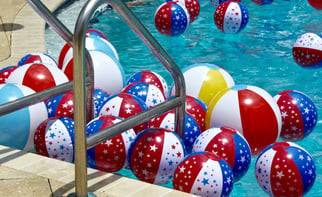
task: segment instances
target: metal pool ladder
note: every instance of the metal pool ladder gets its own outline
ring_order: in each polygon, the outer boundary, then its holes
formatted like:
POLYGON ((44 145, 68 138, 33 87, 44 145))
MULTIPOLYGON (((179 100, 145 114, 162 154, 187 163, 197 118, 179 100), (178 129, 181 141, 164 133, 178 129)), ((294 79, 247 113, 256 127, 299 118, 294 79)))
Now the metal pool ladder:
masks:
POLYGON ((87 187, 87 159, 86 155, 87 149, 94 147, 98 144, 150 119, 175 108, 175 127, 178 134, 183 137, 185 110, 185 86, 183 74, 178 66, 173 60, 126 5, 122 0, 88 0, 82 9, 78 17, 73 34, 55 16, 40 0, 26 0, 29 4, 56 32, 60 37, 73 47, 73 63, 74 67, 73 76, 74 80, 70 82, 21 98, 11 102, 0 105, 0 116, 4 115, 42 101, 54 96, 73 90, 74 94, 75 154, 75 183, 76 193, 70 195, 77 196, 88 196, 87 187), (104 3, 109 3, 134 32, 135 32, 151 51, 167 69, 173 77, 175 88, 175 96, 172 98, 158 105, 109 127, 98 133, 86 138, 86 123, 90 121, 93 117, 93 104, 92 100, 94 79, 93 74, 93 68, 90 56, 85 48, 85 37, 90 19, 96 9, 104 3))

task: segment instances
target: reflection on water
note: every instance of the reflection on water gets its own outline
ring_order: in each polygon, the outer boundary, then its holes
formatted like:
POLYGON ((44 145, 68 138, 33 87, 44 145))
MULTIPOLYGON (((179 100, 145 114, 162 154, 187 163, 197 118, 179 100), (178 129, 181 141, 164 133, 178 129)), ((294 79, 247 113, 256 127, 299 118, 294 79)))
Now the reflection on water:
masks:
MULTIPOLYGON (((297 65, 293 59, 292 52, 293 44, 299 36, 308 32, 321 33, 322 12, 312 9, 305 0, 295 0, 289 1, 275 0, 272 5, 260 6, 250 1, 242 1, 249 11, 249 20, 245 29, 238 34, 224 34, 216 28, 213 19, 214 9, 208 1, 200 1, 201 8, 199 17, 188 29, 183 36, 175 37, 169 37, 159 34, 154 26, 154 13, 162 1, 136 6, 131 8, 147 28, 173 58, 178 65, 182 68, 195 63, 202 62, 215 64, 227 70, 234 79, 236 84, 246 84, 258 86, 266 90, 273 96, 286 89, 293 89, 303 92, 313 99, 318 108, 318 113, 322 118, 322 96, 321 91, 322 77, 322 69, 316 70, 304 69, 297 65)), ((169 85, 173 84, 170 76, 148 49, 125 23, 120 18, 114 11, 110 11, 99 17, 99 23, 93 25, 92 27, 104 32, 118 52, 121 64, 124 66, 127 76, 139 71, 147 69, 154 71, 165 77, 169 85)), ((322 191, 319 186, 322 182, 321 174, 322 170, 322 128, 320 120, 311 135, 298 143, 311 153, 317 165, 317 178, 312 190, 309 194, 311 196, 322 191)), ((235 186, 231 196, 259 196, 264 194, 257 184, 254 175, 254 160, 249 171, 235 186)), ((57 58, 64 42, 49 29, 46 31, 48 52, 57 58)), ((69 27, 73 30, 73 22, 77 20, 72 18, 70 12, 78 13, 83 1, 76 1, 77 5, 59 14, 59 18, 69 23, 69 27)))

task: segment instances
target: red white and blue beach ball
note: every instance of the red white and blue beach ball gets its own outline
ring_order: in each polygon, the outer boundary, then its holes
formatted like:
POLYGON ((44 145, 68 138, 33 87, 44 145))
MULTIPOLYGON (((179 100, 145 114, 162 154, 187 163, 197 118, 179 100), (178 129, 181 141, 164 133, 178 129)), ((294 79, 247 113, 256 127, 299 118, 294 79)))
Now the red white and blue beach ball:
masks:
MULTIPOLYGON (((197 121, 193 118, 191 114, 187 113, 185 113, 185 115, 184 136, 182 137, 187 153, 190 153, 192 149, 193 144, 196 138, 200 135, 201 131, 197 121)), ((170 111, 165 113, 161 115, 151 119, 148 124, 148 127, 151 128, 155 127, 160 128, 158 127, 169 129, 174 132, 178 133, 175 128, 175 112, 176 111, 172 110, 170 111)))
POLYGON ((57 67, 58 65, 56 61, 53 57, 46 53, 34 52, 36 53, 30 53, 21 58, 18 62, 17 66, 20 66, 31 63, 42 63, 49 64, 49 65, 57 67))
POLYGON ((18 66, 5 66, 7 67, 2 67, 4 68, 0 69, 0 84, 6 83, 6 82, 10 75, 14 70, 18 68, 18 66))
MULTIPOLYGON (((230 1, 228 0, 210 0, 211 3, 214 8, 216 8, 222 3, 226 1, 230 1)), ((237 0, 234 2, 241 2, 241 0, 237 0)))
POLYGON ((156 28, 161 34, 169 36, 178 36, 184 33, 188 27, 189 25, 189 14, 186 8, 182 5, 180 3, 174 2, 169 1, 164 3, 159 6, 155 14, 154 19, 156 28))
MULTIPOLYGON (((4 115, 0 117, 0 144, 13 148, 28 151, 34 148, 34 143, 33 139, 35 131, 39 124, 48 118, 47 113, 46 107, 43 101, 38 103, 30 106, 8 114, 4 115)), ((0 104, 4 104, 8 102, 13 101, 28 95, 34 94, 36 92, 31 89, 25 86, 17 84, 5 83, 0 85, 0 104)))
POLYGON ((124 89, 120 92, 128 93, 136 96, 143 100, 147 105, 150 108, 165 101, 167 99, 166 98, 162 90, 161 90, 157 87, 155 85, 149 84, 142 82, 134 82, 124 87, 124 89))
POLYGON ((55 117, 53 118, 49 118, 44 121, 38 126, 34 136, 35 151, 37 154, 67 162, 74 162, 74 123, 73 119, 66 117, 55 117))
MULTIPOLYGON (((149 109, 148 107, 143 100, 134 95, 126 93, 118 93, 120 94, 115 94, 109 97, 102 107, 98 115, 98 116, 107 115, 111 115, 119 117, 125 119, 141 112, 149 109)), ((145 122, 143 123, 138 125, 133 128, 134 129, 136 133, 138 133, 146 129, 147 127, 147 123, 145 122)))
POLYGON ((174 172, 179 164, 185 157, 185 153, 184 146, 179 136, 167 129, 159 128, 149 128, 138 134, 134 142, 131 147, 129 152, 130 164, 131 169, 135 176, 139 179, 146 182, 156 184, 164 184, 168 183, 172 181, 174 172))
POLYGON ((58 67, 43 63, 29 63, 31 64, 27 64, 20 66, 12 72, 7 80, 7 83, 15 83, 27 86, 37 92, 51 88, 64 83, 68 82, 68 78, 66 76, 58 67))
POLYGON ((228 163, 220 157, 213 153, 209 152, 196 152, 188 155, 179 165, 175 171, 173 181, 173 187, 174 189, 193 194, 199 196, 209 196, 218 197, 229 196, 233 188, 234 179, 232 170, 228 163))
POLYGON ((202 132, 206 130, 206 116, 207 106, 199 99, 189 95, 186 95, 186 110, 185 108, 186 113, 187 113, 191 114, 194 119, 195 119, 200 127, 200 131, 202 132))
POLYGON ((260 186, 265 192, 271 196, 290 196, 299 197, 304 195, 308 193, 312 187, 315 181, 316 175, 316 168, 313 160, 310 154, 306 150, 292 142, 277 142, 266 147, 258 157, 256 161, 255 168, 255 173, 257 181, 260 186))
POLYGON ((281 111, 282 123, 282 127, 280 136, 283 140, 290 141, 296 141, 301 140, 309 135, 314 129, 317 123, 318 115, 316 106, 311 98, 307 95, 302 92, 297 91, 293 90, 286 90, 277 94, 274 98, 281 111))
POLYGON ((218 29, 225 33, 237 33, 241 31, 241 30, 245 28, 248 22, 248 9, 241 3, 234 1, 228 1, 221 3, 216 9, 214 16, 215 25, 216 25, 218 29))
POLYGON ((251 0, 258 5, 265 5, 272 4, 273 0, 251 0))
POLYGON ((100 110, 105 103, 108 99, 110 96, 110 94, 103 90, 98 88, 94 88, 94 94, 93 92, 94 99, 93 97, 94 105, 94 116, 95 118, 98 117, 99 113, 100 110))
POLYGON ((296 63, 304 68, 320 68, 322 65, 322 38, 321 36, 314 33, 305 33, 298 38, 294 44, 292 50, 293 57, 296 63))
MULTIPOLYGON (((121 170, 125 166, 129 164, 127 162, 128 152, 131 144, 134 142, 136 135, 133 129, 125 131, 118 135, 109 139, 108 139, 92 148, 87 151, 88 161, 89 166, 96 169, 107 172, 115 172, 121 170)), ((86 131, 86 135, 89 136, 99 132, 104 129, 123 120, 118 117, 110 115, 104 115, 94 119, 87 124, 86 131)))
POLYGON ((237 85, 230 88, 226 88, 213 97, 208 106, 206 117, 206 122, 207 128, 210 128, 224 125, 238 130, 245 138, 249 144, 253 155, 257 155, 267 146, 277 140, 280 134, 282 123, 281 114, 278 106, 272 96, 265 90, 255 86, 245 85, 237 85))
POLYGON ((133 74, 128 78, 127 85, 131 83, 138 82, 143 82, 145 83, 154 85, 162 90, 165 96, 168 97, 169 94, 169 90, 168 85, 165 79, 159 74, 155 72, 147 70, 143 70, 145 71, 140 71, 133 74))
POLYGON ((207 130, 200 134, 194 142, 192 152, 200 152, 204 151, 216 153, 219 157, 220 156, 229 164, 233 171, 234 177, 234 181, 236 182, 242 178, 245 175, 249 168, 251 163, 251 151, 248 143, 244 137, 236 130, 232 128, 228 127, 215 127, 207 130))
POLYGON ((63 116, 64 117, 68 117, 74 119, 74 95, 73 91, 71 91, 54 97, 52 97, 46 100, 46 105, 48 113, 48 117, 50 118, 55 117, 59 117, 63 116))
POLYGON ((167 1, 172 1, 177 2, 183 5, 187 10, 189 14, 189 23, 191 23, 195 21, 198 17, 200 12, 200 5, 198 0, 169 0, 167 1))

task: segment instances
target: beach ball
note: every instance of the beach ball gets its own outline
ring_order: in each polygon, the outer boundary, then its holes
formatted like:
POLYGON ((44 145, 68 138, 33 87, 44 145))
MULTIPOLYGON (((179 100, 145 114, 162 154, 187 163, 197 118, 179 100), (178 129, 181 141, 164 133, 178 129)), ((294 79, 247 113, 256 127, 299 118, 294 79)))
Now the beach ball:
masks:
MULTIPOLYGON (((134 95, 126 93, 119 93, 110 96, 101 108, 100 112, 99 112, 98 116, 107 115, 112 115, 125 119, 141 112, 145 111, 149 108, 148 107, 143 100, 134 95)), ((133 128, 136 133, 138 133, 142 131, 147 128, 147 122, 138 125, 133 128)))
POLYGON ((175 171, 173 179, 173 187, 174 189, 193 194, 199 196, 209 196, 218 197, 229 196, 233 188, 234 179, 232 170, 228 163, 220 157, 213 153, 209 152, 196 152, 190 154, 180 163, 175 171))
MULTIPOLYGON (((5 115, 0 116, 0 144, 6 146, 17 149, 28 151, 34 148, 34 143, 33 139, 34 135, 36 129, 40 123, 48 118, 47 113, 46 107, 43 101, 38 103, 30 106, 16 111, 5 115)), ((32 89, 23 85, 10 83, 0 84, 0 104, 4 104, 35 93, 32 89)))
POLYGON ((140 71, 133 74, 128 78, 127 85, 131 83, 138 82, 143 82, 145 83, 154 85, 164 92, 164 95, 167 97, 169 95, 169 91, 167 83, 165 79, 159 74, 155 72, 147 70, 143 70, 145 71, 140 71))
POLYGON ((27 64, 34 63, 44 63, 53 66, 57 67, 58 65, 56 61, 53 57, 46 53, 34 52, 36 53, 30 53, 24 56, 19 60, 17 65, 20 66, 27 64))
POLYGON ((47 64, 49 65, 42 63, 29 63, 31 64, 26 64, 16 69, 12 72, 7 80, 7 83, 16 83, 24 85, 32 89, 36 92, 39 92, 56 86, 64 83, 68 82, 68 79, 64 73, 57 67, 47 64))
MULTIPOLYGON (((234 80, 228 72, 222 68, 213 64, 203 63, 196 63, 198 64, 193 64, 187 67, 182 70, 184 76, 186 88, 186 94, 201 99, 207 106, 214 95, 223 89, 228 88, 235 85, 234 80)), ((174 95, 174 87, 173 85, 171 95, 174 95)))
POLYGON ((248 22, 248 10, 242 3, 234 1, 226 1, 222 3, 216 8, 214 15, 215 26, 216 25, 218 29, 225 33, 237 33, 241 31, 241 30, 245 28, 248 22))
MULTIPOLYGON (((127 165, 127 158, 130 145, 134 142, 136 135, 132 128, 129 130, 125 131, 118 135, 109 139, 108 139, 92 148, 88 149, 87 154, 88 161, 89 167, 103 171, 108 172, 115 172, 120 170, 127 165)), ((122 119, 118 117, 110 115, 104 115, 94 119, 87 124, 86 131, 86 135, 90 136, 101 131, 106 128, 121 121, 122 119)))
POLYGON ((296 41, 293 46, 292 51, 293 57, 296 63, 304 68, 320 68, 322 65, 322 40, 321 36, 314 33, 305 33, 300 36, 296 41))
POLYGON ((282 196, 288 196, 299 197, 304 195, 309 192, 313 185, 315 181, 316 175, 316 168, 313 160, 310 154, 306 150, 292 142, 277 142, 270 145, 266 148, 262 152, 258 157, 256 161, 255 167, 255 171, 256 179, 261 188, 268 194, 275 197, 282 196))
POLYGON ((282 127, 280 136, 283 140, 290 141, 296 141, 301 140, 309 135, 314 129, 317 123, 318 117, 317 108, 312 99, 308 96, 302 92, 294 90, 286 90, 277 94, 274 98, 278 105, 281 112, 282 122, 282 127))
POLYGON ((40 124, 38 126, 35 132, 34 139, 35 148, 35 152, 40 155, 72 163, 74 160, 74 120, 70 118, 66 117, 55 117, 53 118, 49 118, 45 120, 40 124))
POLYGON ((98 30, 94 29, 88 29, 86 33, 86 36, 97 36, 104 39, 108 41, 108 39, 105 35, 105 34, 98 30))
POLYGON ((185 153, 184 146, 179 136, 167 129, 159 128, 149 128, 138 134, 135 140, 132 144, 129 152, 130 164, 131 169, 133 173, 139 180, 154 184, 165 184, 171 182, 173 177, 174 172, 179 163, 184 159, 185 153))
POLYGON ((63 116, 64 117, 68 117, 74 119, 74 95, 73 91, 71 91, 66 93, 47 99, 46 101, 46 105, 48 113, 48 117, 50 118, 53 117, 59 117, 63 116))
POLYGON ((94 117, 98 117, 99 112, 102 107, 103 107, 105 103, 108 99, 110 96, 110 94, 103 90, 98 88, 94 88, 94 94, 93 92, 94 99, 93 97, 94 105, 94 117))
POLYGON ((228 127, 215 127, 208 129, 199 135, 195 141, 193 145, 192 152, 201 152, 203 151, 212 152, 221 157, 229 164, 233 172, 235 183, 239 180, 245 175, 249 168, 251 163, 251 152, 250 147, 248 143, 244 137, 236 130, 232 128, 228 127))
POLYGON ((164 3, 160 5, 155 13, 154 20, 156 29, 162 34, 164 35, 171 36, 178 36, 184 33, 188 27, 189 25, 189 19, 190 17, 188 12, 186 8, 182 5, 179 3, 170 1, 164 3))
MULTIPOLYGON (((199 135, 201 133, 200 128, 200 127, 197 122, 189 113, 185 113, 185 117, 184 134, 183 139, 182 137, 187 153, 191 152, 193 144, 195 140, 199 135)), ((175 112, 176 111, 172 110, 170 111, 165 113, 161 115, 151 119, 148 123, 148 127, 150 128, 157 127, 169 129, 174 132, 178 133, 175 128, 175 112)))
POLYGON ((231 127, 239 131, 249 143, 253 156, 257 155, 267 146, 277 140, 280 134, 282 123, 281 113, 277 104, 269 93, 259 87, 247 85, 236 85, 231 88, 227 88, 223 90, 214 97, 209 104, 206 116, 206 122, 207 128, 210 128, 223 125, 226 126, 231 127))
POLYGON ((6 83, 7 80, 10 75, 14 70, 18 68, 18 66, 7 66, 1 69, 0 70, 0 84, 6 83))
POLYGON ((177 2, 184 6, 188 12, 189 14, 189 23, 191 23, 195 21, 198 17, 200 12, 200 5, 198 0, 171 0, 169 1, 177 2))
POLYGON ((166 98, 163 92, 157 87, 155 85, 149 84, 142 82, 134 82, 124 87, 124 89, 120 92, 128 93, 136 96, 143 100, 149 108, 150 108, 165 101, 167 99, 166 98))
POLYGON ((251 0, 258 5, 265 5, 272 4, 273 0, 251 0))
POLYGON ((205 125, 207 106, 201 100, 192 96, 188 95, 186 95, 186 103, 185 108, 186 112, 190 114, 197 122, 200 127, 200 131, 202 132, 206 130, 206 123, 205 125))
POLYGON ((319 0, 307 0, 310 5, 314 8, 318 10, 322 10, 322 2, 319 0))

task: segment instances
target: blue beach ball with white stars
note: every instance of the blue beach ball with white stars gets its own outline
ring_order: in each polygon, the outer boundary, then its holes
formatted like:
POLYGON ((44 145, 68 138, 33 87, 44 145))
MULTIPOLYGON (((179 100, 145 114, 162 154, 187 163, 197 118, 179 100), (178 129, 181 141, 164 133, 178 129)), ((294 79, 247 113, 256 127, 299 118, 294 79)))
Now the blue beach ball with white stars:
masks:
POLYGON ((161 34, 169 36, 177 36, 181 35, 185 32, 189 25, 190 21, 190 17, 188 12, 186 8, 181 4, 177 2, 172 1, 168 1, 160 5, 157 10, 154 17, 155 25, 156 28, 161 34))
POLYGON ((248 22, 248 10, 242 3, 234 1, 225 1, 218 6, 214 14, 214 20, 215 24, 219 30, 225 33, 237 33, 241 31, 241 30, 245 28, 248 22))
POLYGON ((318 115, 317 108, 312 99, 307 95, 302 92, 294 90, 284 90, 276 95, 274 98, 281 112, 282 122, 282 126, 280 136, 283 140, 290 141, 298 141, 303 139, 309 135, 314 129, 317 123, 318 119, 318 115))
POLYGON ((142 82, 134 82, 124 87, 124 89, 120 92, 128 93, 136 96, 142 99, 147 105, 150 108, 165 101, 167 99, 166 98, 163 92, 157 87, 155 85, 149 84, 142 82))
POLYGON ((251 152, 250 147, 248 143, 244 137, 236 130, 232 128, 228 127, 213 127, 201 133, 195 141, 193 147, 192 152, 197 152, 204 151, 216 153, 217 155, 222 157, 231 167, 233 171, 235 183, 239 180, 245 175, 249 168, 251 163, 251 152))
POLYGON ((231 192, 233 188, 234 178, 232 170, 228 163, 223 159, 219 156, 211 152, 196 152, 190 154, 180 163, 175 171, 173 181, 173 188, 181 191, 204 197, 228 197, 231 192))
POLYGON ((95 118, 98 117, 100 109, 101 109, 110 96, 111 95, 104 90, 99 88, 94 88, 93 98, 94 106, 94 116, 95 118))
POLYGON ((255 173, 257 181, 261 188, 270 196, 290 196, 299 197, 303 196, 309 192, 313 185, 315 181, 316 175, 316 168, 313 160, 310 154, 303 148, 292 142, 276 142, 266 147, 262 152, 261 152, 256 161, 255 168, 255 173))
POLYGON ((34 138, 35 152, 40 155, 72 163, 74 160, 74 120, 68 117, 53 117, 47 119, 40 124, 35 132, 34 138))
MULTIPOLYGON (((128 153, 130 146, 134 141, 136 135, 133 129, 128 129, 130 130, 125 131, 120 134, 105 141, 88 150, 87 152, 88 160, 88 165, 92 168, 107 172, 115 172, 120 170, 124 167, 128 165, 127 159, 128 153)), ((118 117, 110 115, 104 115, 94 119, 87 124, 86 131, 86 135, 90 136, 101 131, 102 130, 119 122, 123 120, 118 117)))
MULTIPOLYGON (((184 133, 183 140, 187 153, 190 153, 192 149, 193 144, 196 139, 200 134, 201 132, 200 127, 198 123, 195 118, 192 117, 192 115, 186 112, 185 114, 185 118, 184 133)), ((148 124, 149 129, 150 128, 155 127, 159 127, 169 129, 174 132, 176 132, 175 127, 175 112, 176 111, 172 110, 168 112, 156 117, 151 119, 148 124)))

